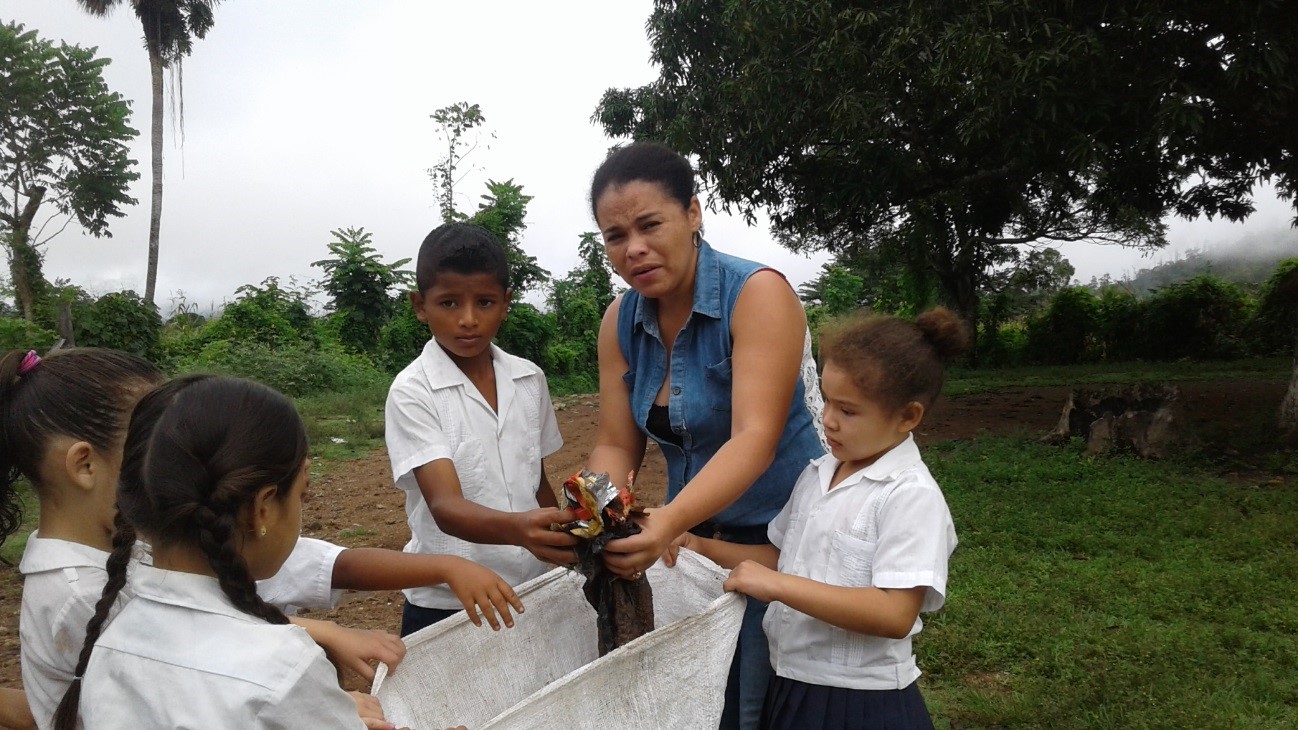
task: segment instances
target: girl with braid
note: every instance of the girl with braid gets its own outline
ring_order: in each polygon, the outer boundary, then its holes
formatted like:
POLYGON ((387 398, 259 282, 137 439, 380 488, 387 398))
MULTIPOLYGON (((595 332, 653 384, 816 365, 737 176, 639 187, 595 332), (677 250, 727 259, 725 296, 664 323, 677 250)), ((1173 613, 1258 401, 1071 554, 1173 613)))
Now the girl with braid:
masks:
MULTIPOLYGON (((24 692, 0 690, 0 725, 22 727, 31 715, 37 727, 49 727, 54 710, 70 684, 86 626, 105 583, 122 446, 130 414, 139 397, 165 380, 163 374, 147 361, 122 352, 93 348, 68 348, 42 358, 33 352, 11 351, 0 357, 0 540, 17 529, 20 519, 16 482, 22 477, 32 486, 41 506, 39 529, 30 535, 19 567, 25 579, 20 627, 24 692)), ((332 608, 342 590, 388 590, 446 582, 462 598, 475 623, 512 626, 509 608, 522 611, 511 588, 491 571, 451 555, 414 555, 374 548, 345 549, 323 541, 305 538, 299 541, 288 564, 272 579, 258 582, 258 592, 286 612, 293 607, 332 608)), ((405 651, 399 639, 384 632, 348 629, 327 621, 294 618, 324 647, 336 664, 372 680, 374 659, 395 665, 405 651)), ((117 606, 123 605, 131 592, 127 585, 117 606)))
POLYGON ((291 402, 279 393, 250 381, 200 376, 175 380, 146 395, 135 408, 127 433, 119 482, 113 550, 107 564, 108 580, 87 631, 72 684, 55 714, 54 728, 73 730, 85 694, 81 725, 88 730, 98 727, 364 727, 353 701, 339 688, 334 668, 306 632, 289 624, 287 616, 258 597, 255 581, 276 575, 297 543, 309 471, 305 430, 291 402), (126 583, 137 536, 152 545, 152 565, 134 564, 131 581, 134 596, 105 629, 106 618, 126 583))

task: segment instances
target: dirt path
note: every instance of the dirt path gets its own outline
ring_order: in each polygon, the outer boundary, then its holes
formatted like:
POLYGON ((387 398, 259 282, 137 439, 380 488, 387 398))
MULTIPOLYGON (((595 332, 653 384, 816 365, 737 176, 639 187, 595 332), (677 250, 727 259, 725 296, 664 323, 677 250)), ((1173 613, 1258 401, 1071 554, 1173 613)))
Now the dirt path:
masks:
MULTIPOLYGON (((401 494, 393 487, 385 451, 368 457, 332 465, 328 473, 313 482, 313 497, 305 508, 303 533, 353 547, 381 547, 399 550, 409 537, 401 494)), ((1012 388, 990 393, 944 399, 934 407, 917 436, 921 445, 938 441, 1006 434, 1043 435, 1057 423, 1068 389, 1064 387, 1012 388)), ((1288 383, 1278 380, 1235 380, 1181 383, 1184 419, 1204 443, 1230 450, 1235 440, 1266 431, 1288 383)), ((546 461, 546 471, 553 486, 581 467, 593 441, 597 418, 598 399, 594 395, 563 398, 555 406, 566 446, 546 461)), ((15 567, 0 566, 0 686, 18 686, 20 679, 18 655, 18 622, 22 583, 15 567)), ((344 625, 397 631, 402 601, 400 592, 351 593, 336 611, 306 613, 311 617, 332 619, 344 625)), ((636 483, 643 499, 650 504, 661 504, 666 481, 661 454, 652 447, 636 483)), ((349 688, 361 689, 369 686, 353 674, 346 679, 349 688)))

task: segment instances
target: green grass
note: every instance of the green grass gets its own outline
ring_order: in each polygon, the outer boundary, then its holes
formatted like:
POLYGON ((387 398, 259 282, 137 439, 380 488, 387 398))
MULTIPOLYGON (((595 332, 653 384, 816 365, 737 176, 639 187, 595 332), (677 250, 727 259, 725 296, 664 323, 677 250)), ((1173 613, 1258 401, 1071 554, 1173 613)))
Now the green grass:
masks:
POLYGON ((325 463, 362 457, 383 446, 384 428, 384 406, 388 387, 385 383, 356 390, 298 398, 296 404, 305 425, 310 443, 312 456, 321 462, 325 463))
POLYGON ((925 458, 946 492, 961 542, 951 562, 948 607, 928 621, 916 644, 931 710, 945 727, 1141 728, 1146 727, 1298 727, 1298 488, 1292 483, 1233 484, 1206 473, 1192 463, 1145 462, 1130 458, 1087 458, 1076 444, 1059 448, 1013 439, 983 439, 930 446, 925 458))
POLYGON ((1235 379, 1289 379, 1293 369, 1293 358, 1270 358, 1215 362, 1146 362, 977 370, 951 369, 943 390, 945 395, 959 395, 992 391, 1007 387, 1072 386, 1083 384, 1235 379))

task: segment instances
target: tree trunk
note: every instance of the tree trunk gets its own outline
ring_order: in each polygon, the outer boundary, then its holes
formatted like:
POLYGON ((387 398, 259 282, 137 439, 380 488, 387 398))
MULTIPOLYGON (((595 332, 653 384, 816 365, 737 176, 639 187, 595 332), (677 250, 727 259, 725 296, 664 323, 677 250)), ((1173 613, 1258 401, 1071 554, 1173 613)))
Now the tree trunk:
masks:
POLYGON ((1298 429, 1298 338, 1296 338, 1294 367, 1287 393, 1283 399, 1278 412, 1277 425, 1282 432, 1292 432, 1298 429))
POLYGON ((163 187, 163 71, 164 67, 161 54, 149 49, 152 94, 151 117, 151 147, 152 187, 148 259, 144 299, 154 304, 158 264, 160 224, 162 211, 163 187))
POLYGON ((46 188, 37 186, 27 193, 27 201, 18 214, 9 237, 9 255, 11 278, 15 292, 15 298, 24 318, 29 321, 34 320, 34 307, 44 289, 45 282, 41 268, 42 258, 38 250, 31 244, 29 237, 32 223, 43 200, 46 188))
POLYGON ((24 318, 29 321, 34 319, 35 307, 43 288, 44 282, 39 251, 28 243, 26 228, 13 231, 10 243, 10 272, 15 294, 15 298, 24 318))

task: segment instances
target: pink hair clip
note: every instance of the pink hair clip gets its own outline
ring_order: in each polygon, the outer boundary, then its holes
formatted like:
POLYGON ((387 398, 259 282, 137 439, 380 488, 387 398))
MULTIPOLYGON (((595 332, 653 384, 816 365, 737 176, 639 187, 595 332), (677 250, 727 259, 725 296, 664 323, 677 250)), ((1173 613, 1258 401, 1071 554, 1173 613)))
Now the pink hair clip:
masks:
POLYGON ((35 350, 31 350, 26 353, 17 370, 17 376, 26 376, 40 364, 42 360, 35 350))

